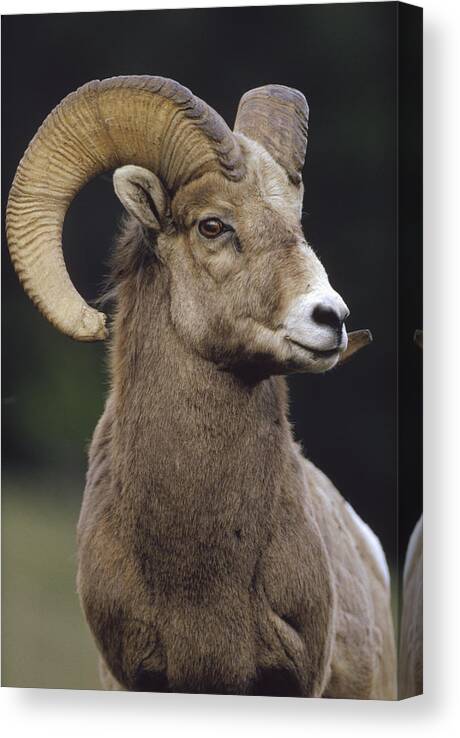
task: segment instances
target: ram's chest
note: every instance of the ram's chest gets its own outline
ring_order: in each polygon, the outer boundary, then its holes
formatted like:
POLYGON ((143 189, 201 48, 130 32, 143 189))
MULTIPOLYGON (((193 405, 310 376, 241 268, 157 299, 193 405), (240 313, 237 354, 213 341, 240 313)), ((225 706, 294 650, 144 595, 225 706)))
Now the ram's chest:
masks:
POLYGON ((116 504, 121 526, 125 525, 127 546, 131 546, 142 565, 146 583, 170 596, 188 594, 196 598, 218 596, 221 586, 230 582, 249 590, 257 564, 277 523, 282 467, 278 443, 259 444, 258 450, 235 442, 222 449, 218 438, 207 444, 205 453, 198 456, 183 445, 172 443, 167 449, 156 446, 154 464, 135 467, 133 474, 125 473, 120 483, 127 492, 117 496, 116 504), (120 502, 126 496, 127 510, 120 510, 120 502))
POLYGON ((237 529, 235 520, 222 529, 220 517, 203 537, 199 533, 206 528, 206 522, 188 538, 181 526, 166 540, 152 539, 151 557, 147 565, 144 557, 142 564, 149 590, 153 593, 155 619, 166 654, 174 655, 180 685, 182 670, 201 669, 202 656, 206 653, 207 667, 214 673, 234 673, 235 688, 254 693, 267 693, 273 681, 281 680, 285 694, 319 696, 323 690, 330 660, 334 593, 328 558, 315 523, 306 517, 299 501, 283 497, 283 501, 255 531, 243 523, 237 529), (188 654, 182 664, 181 653, 188 654), (177 643, 182 642, 182 650, 178 650, 177 643))
POLYGON ((89 622, 102 646, 104 656, 118 680, 130 688, 137 685, 137 671, 148 653, 149 670, 166 678, 169 690, 220 691, 242 693, 280 693, 309 696, 322 694, 330 663, 333 628, 334 590, 329 560, 315 517, 305 504, 305 491, 297 460, 292 458, 277 467, 275 453, 276 451, 220 458, 219 469, 204 462, 188 469, 181 459, 177 465, 164 455, 149 478, 125 475, 124 486, 111 475, 92 478, 86 493, 86 510, 91 512, 91 531, 86 520, 80 546, 80 591, 89 622), (126 645, 122 652, 110 653, 112 640, 105 635, 115 630, 126 645), (234 474, 230 475, 225 465, 229 462, 234 474), (244 459, 252 459, 250 468, 244 459))

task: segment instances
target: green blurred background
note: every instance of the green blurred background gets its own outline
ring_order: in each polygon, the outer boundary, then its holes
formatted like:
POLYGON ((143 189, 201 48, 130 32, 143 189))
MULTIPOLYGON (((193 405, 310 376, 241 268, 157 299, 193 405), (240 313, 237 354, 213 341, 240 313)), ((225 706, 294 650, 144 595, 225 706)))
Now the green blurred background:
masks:
POLYGON ((2 684, 8 686, 54 688, 99 688, 96 651, 82 617, 75 588, 75 532, 81 488, 77 483, 70 490, 68 480, 49 474, 34 476, 8 475, 3 487, 3 544, 2 684), (63 501, 62 494, 63 488, 69 492, 63 501))
MULTIPOLYGON (((272 82, 299 87, 310 101, 310 136, 305 173, 304 230, 330 273, 331 281, 352 309, 349 329, 368 327, 374 333, 375 343, 342 369, 325 376, 295 376, 290 379, 292 421, 307 455, 323 469, 380 538, 395 572, 421 508, 421 476, 416 462, 403 499, 397 500, 397 275, 396 40, 397 12, 395 3, 357 4, 112 13, 11 16, 2 19, 3 158, 2 175, 3 211, 17 164, 40 123, 64 96, 88 80, 120 74, 158 74, 179 80, 218 110, 231 126, 240 96, 249 88, 272 82)), ((107 380, 104 346, 74 343, 51 328, 26 298, 11 267, 3 241, 2 298, 3 385, 2 484, 2 682, 10 686, 98 688, 96 652, 79 607, 75 586, 75 530, 84 484, 87 445, 103 406, 107 380)), ((121 210, 108 174, 90 183, 74 200, 64 226, 65 258, 74 283, 87 300, 96 299, 107 272, 107 262, 121 210)), ((421 458, 421 359, 412 346, 412 331, 421 326, 421 278, 415 267, 422 236, 412 226, 414 282, 407 299, 406 361, 412 376, 406 399, 416 432, 405 433, 415 458, 421 458)))
POLYGON ((73 344, 62 340, 39 315, 37 321, 28 318, 29 305, 20 293, 17 304, 4 306, 3 317, 6 322, 14 315, 14 324, 22 328, 17 334, 10 324, 4 333, 14 334, 8 346, 12 366, 12 376, 4 372, 3 418, 2 523, 2 684, 8 686, 62 688, 99 688, 96 650, 80 609, 75 583, 76 573, 76 554, 75 533, 84 483, 86 460, 85 451, 103 406, 104 390, 104 347, 73 344), (7 378, 16 391, 8 394, 7 378))

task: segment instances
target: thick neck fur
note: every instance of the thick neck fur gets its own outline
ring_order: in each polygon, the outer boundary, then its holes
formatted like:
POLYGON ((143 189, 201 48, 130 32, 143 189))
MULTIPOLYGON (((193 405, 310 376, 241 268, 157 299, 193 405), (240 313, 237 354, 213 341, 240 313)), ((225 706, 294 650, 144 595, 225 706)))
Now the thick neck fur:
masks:
POLYGON ((154 260, 119 282, 112 354, 112 372, 114 380, 110 402, 113 408, 112 465, 115 485, 130 514, 147 520, 150 512, 159 536, 164 529, 170 539, 172 526, 178 537, 192 536, 196 542, 218 543, 224 531, 238 537, 245 531, 254 536, 266 529, 275 504, 285 465, 292 456, 291 436, 286 417, 286 387, 283 378, 273 377, 254 383, 249 383, 203 358, 184 344, 171 323, 169 307, 168 271, 154 260))

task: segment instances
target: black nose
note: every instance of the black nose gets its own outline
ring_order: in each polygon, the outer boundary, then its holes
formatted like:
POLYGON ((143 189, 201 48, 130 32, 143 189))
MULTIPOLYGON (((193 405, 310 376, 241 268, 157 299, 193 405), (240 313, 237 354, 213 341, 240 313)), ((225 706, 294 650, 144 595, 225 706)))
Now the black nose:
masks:
POLYGON ((334 308, 327 304, 323 304, 319 303, 314 309, 312 315, 313 319, 320 325, 327 325, 338 332, 341 331, 344 319, 334 308))

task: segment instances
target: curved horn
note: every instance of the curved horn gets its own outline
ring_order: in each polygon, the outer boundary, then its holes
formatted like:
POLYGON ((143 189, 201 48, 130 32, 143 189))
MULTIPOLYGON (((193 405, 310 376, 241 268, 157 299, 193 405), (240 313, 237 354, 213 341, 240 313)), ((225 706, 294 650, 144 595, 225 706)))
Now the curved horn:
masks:
POLYGON ((94 176, 126 164, 145 166, 159 176, 170 191, 209 171, 220 170, 229 179, 239 179, 243 174, 243 164, 237 141, 221 117, 186 88, 171 80, 153 76, 128 76, 90 82, 69 95, 49 114, 31 142, 18 167, 10 193, 6 214, 7 236, 12 262, 26 292, 45 317, 59 330, 77 340, 87 341, 104 339, 107 335, 105 315, 88 306, 71 282, 64 263, 61 243, 63 222, 70 203, 81 188, 94 176))
POLYGON ((303 94, 297 90, 281 85, 268 85, 248 91, 241 98, 234 127, 234 132, 243 134, 262 145, 279 165, 284 168, 292 182, 298 186, 301 182, 301 176, 306 154, 309 110, 307 102, 303 94))

